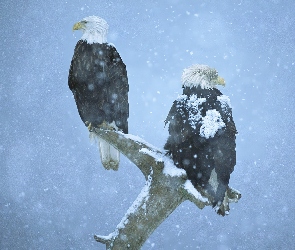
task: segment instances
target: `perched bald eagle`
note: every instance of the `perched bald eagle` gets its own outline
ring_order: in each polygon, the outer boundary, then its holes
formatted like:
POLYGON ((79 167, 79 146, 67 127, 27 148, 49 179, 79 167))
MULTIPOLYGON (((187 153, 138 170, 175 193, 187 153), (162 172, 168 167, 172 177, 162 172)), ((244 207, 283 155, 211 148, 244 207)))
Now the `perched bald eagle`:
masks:
POLYGON ((217 71, 205 65, 194 65, 184 70, 182 77, 183 94, 179 96, 174 102, 166 119, 165 124, 169 123, 169 137, 164 147, 172 157, 176 166, 185 170, 189 179, 195 187, 202 187, 212 198, 212 203, 218 213, 225 215, 219 208, 223 201, 230 177, 236 163, 236 145, 235 141, 237 131, 232 116, 232 111, 229 98, 221 93, 216 87, 216 84, 225 85, 223 78, 219 77, 217 71))
MULTIPOLYGON (((108 24, 104 19, 94 16, 89 16, 74 25, 72 30, 82 30, 83 34, 82 38, 77 42, 69 71, 68 84, 74 96, 80 117, 87 127, 90 124, 95 127, 102 127, 110 129, 120 130, 124 133, 128 133, 128 121, 129 113, 128 94, 129 88, 126 67, 116 49, 113 45, 107 43, 107 38, 108 24)), ((118 168, 120 157, 119 151, 103 140, 99 139, 99 147, 102 164, 107 169, 112 169, 117 170, 118 168)))

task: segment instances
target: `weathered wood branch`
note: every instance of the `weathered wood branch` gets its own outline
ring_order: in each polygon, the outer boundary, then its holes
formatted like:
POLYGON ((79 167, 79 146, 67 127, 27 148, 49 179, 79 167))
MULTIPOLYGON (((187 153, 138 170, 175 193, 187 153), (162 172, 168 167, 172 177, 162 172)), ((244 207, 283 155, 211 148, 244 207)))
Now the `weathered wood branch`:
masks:
MULTIPOLYGON (((185 171, 176 167, 171 159, 165 155, 165 153, 144 141, 141 138, 131 135, 113 131, 91 128, 91 132, 97 136, 107 141, 115 147, 140 169, 146 180, 145 185, 137 198, 133 203, 115 230, 107 236, 94 235, 95 240, 106 245, 106 250, 127 249, 139 249, 158 226, 185 200, 189 200, 201 209, 207 206, 212 205, 210 196, 203 190, 196 190, 187 178, 185 171)), ((240 199, 241 195, 238 191, 228 188, 222 207, 220 208, 222 213, 227 214, 229 211, 229 203, 236 202, 240 199)))

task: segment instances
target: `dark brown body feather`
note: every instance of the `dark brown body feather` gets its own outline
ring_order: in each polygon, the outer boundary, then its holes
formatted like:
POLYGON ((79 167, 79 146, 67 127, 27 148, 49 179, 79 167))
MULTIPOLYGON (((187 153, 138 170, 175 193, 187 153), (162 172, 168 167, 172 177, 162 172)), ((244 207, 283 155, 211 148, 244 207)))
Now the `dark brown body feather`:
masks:
POLYGON ((106 43, 102 44, 97 43, 89 44, 85 41, 80 40, 76 45, 74 55, 71 62, 68 81, 69 87, 73 93, 77 106, 79 114, 83 122, 89 122, 96 126, 100 125, 104 121, 108 123, 114 122, 119 129, 125 133, 128 133, 128 121, 129 113, 128 94, 129 88, 126 67, 115 47, 106 43))

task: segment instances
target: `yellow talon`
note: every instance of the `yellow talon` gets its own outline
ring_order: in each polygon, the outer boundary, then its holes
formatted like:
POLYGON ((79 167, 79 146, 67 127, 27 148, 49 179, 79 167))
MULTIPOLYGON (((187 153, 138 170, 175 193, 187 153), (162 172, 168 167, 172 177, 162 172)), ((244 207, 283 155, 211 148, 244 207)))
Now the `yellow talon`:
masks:
POLYGON ((92 131, 92 124, 90 122, 86 121, 85 124, 86 124, 89 131, 92 131))

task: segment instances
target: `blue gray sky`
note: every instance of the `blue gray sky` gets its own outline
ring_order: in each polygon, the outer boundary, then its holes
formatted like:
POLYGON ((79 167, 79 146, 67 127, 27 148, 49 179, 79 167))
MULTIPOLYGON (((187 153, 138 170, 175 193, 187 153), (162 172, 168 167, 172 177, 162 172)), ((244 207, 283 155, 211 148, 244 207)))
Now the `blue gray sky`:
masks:
POLYGON ((67 84, 68 71, 75 45, 81 36, 80 32, 71 32, 74 23, 89 15, 97 15, 107 20, 110 26, 108 40, 115 45, 127 67, 130 87, 129 97, 130 105, 129 132, 142 138, 162 149, 168 135, 164 121, 175 98, 182 92, 180 79, 183 69, 193 64, 206 64, 217 69, 228 85, 220 91, 230 97, 233 109, 233 115, 239 134, 237 138, 237 164, 229 184, 242 192, 242 199, 231 207, 230 215, 224 218, 217 215, 210 207, 200 210, 189 202, 185 202, 172 213, 149 238, 142 249, 288 249, 295 244, 295 210, 292 204, 295 190, 294 145, 294 103, 295 32, 295 1, 271 0, 253 0, 195 1, 167 0, 159 1, 103 0, 69 1, 5 0, 0 3, 0 31, 1 43, 0 80, 0 249, 105 249, 92 239, 94 234, 106 235, 112 232, 139 193, 145 181, 140 171, 123 156, 118 173, 105 171, 101 165, 97 148, 89 142, 87 129, 80 120, 74 100, 67 84))

